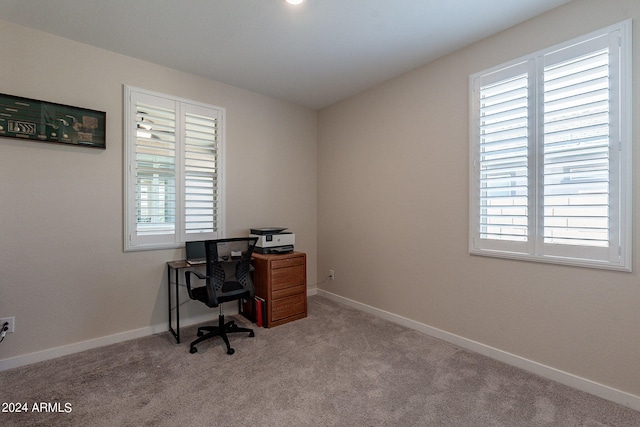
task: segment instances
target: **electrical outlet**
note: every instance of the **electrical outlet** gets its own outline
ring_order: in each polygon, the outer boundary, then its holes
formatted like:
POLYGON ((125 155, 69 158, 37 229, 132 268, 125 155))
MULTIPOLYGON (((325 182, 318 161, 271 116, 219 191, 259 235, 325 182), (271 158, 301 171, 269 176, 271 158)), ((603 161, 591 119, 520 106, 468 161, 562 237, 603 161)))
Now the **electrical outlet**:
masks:
POLYGON ((329 276, 330 280, 334 280, 335 278, 335 274, 334 270, 329 270, 329 276))
POLYGON ((8 317, 6 318, 0 318, 0 328, 6 323, 8 323, 8 328, 6 332, 9 333, 14 333, 15 329, 15 317, 8 317))

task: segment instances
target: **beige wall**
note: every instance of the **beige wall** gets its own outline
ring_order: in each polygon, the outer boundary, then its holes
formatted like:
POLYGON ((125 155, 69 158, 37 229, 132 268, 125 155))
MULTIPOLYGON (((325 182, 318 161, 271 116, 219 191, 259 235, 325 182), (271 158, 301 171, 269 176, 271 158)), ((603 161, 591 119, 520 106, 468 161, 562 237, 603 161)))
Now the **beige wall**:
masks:
MULTIPOLYGON (((315 111, 243 90, 0 21, 0 92, 107 112, 107 150, 98 150, 0 138, 0 317, 16 316, 16 333, 8 336, 0 347, 0 360, 90 340, 100 340, 104 337, 141 329, 147 331, 159 325, 165 330, 167 317, 166 261, 183 258, 183 249, 123 253, 123 84, 130 85, 224 107, 227 114, 227 171, 226 212, 228 237, 246 235, 250 227, 285 226, 296 232, 296 249, 308 253, 308 284, 316 284, 316 259, 317 115, 315 111)), ((189 302, 181 307, 185 319, 211 313, 201 303, 189 302)))
MULTIPOLYGON (((634 18, 634 100, 640 99, 640 1, 578 0, 321 111, 318 120, 318 269, 320 278, 333 268, 337 279, 319 286, 324 290, 506 352, 640 397, 640 283, 636 261, 633 274, 472 256, 468 255, 468 144, 469 74, 629 18, 634 18)), ((635 172, 634 196, 638 201, 638 176, 635 172)), ((636 139, 640 130, 636 119, 633 130, 636 139)), ((636 166, 640 150, 637 146, 633 155, 636 166)), ((633 222, 640 225, 640 219, 636 209, 633 222)), ((636 100, 634 106, 636 118, 640 107, 636 100)), ((635 226, 634 241, 639 237, 635 226)))

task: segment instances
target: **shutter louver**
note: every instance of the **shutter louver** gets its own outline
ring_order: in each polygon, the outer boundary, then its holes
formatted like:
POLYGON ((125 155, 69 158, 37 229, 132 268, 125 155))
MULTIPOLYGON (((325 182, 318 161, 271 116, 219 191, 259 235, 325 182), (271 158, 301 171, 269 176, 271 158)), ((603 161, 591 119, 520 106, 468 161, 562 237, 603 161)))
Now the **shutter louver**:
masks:
POLYGON ((545 67, 544 78, 544 242, 550 244, 607 247, 609 243, 609 152, 610 148, 609 109, 609 52, 607 48, 588 55, 545 67))
POLYGON ((187 234, 198 233, 211 233, 217 231, 219 211, 218 182, 218 118, 187 113, 185 121, 185 160, 184 164, 185 172, 185 230, 187 234))
POLYGON ((528 240, 528 117, 528 77, 526 73, 518 76, 480 87, 480 150, 479 155, 480 213, 480 238, 524 242, 528 240))
POLYGON ((136 106, 136 116, 137 128, 136 132, 135 175, 136 232, 138 236, 168 234, 175 234, 176 178, 175 172, 176 144, 175 136, 176 128, 175 111, 138 102, 136 106))

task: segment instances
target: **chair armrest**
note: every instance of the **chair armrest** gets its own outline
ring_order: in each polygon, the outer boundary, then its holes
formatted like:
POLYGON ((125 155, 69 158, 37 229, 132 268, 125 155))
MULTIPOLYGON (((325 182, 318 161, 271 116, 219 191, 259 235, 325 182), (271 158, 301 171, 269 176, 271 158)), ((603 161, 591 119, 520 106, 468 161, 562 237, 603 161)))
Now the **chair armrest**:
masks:
POLYGON ((185 272, 185 280, 189 297, 192 299, 197 299, 193 296, 192 292, 191 281, 191 274, 195 275, 198 279, 202 280, 206 280, 207 276, 200 273, 196 271, 190 270, 189 270, 185 272))

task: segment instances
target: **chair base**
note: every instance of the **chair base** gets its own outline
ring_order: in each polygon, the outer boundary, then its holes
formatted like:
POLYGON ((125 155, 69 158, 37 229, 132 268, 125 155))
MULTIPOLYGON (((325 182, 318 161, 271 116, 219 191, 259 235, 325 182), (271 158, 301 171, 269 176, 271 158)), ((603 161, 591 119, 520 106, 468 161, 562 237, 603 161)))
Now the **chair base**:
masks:
POLYGON ((192 354, 197 352, 197 348, 195 346, 202 341, 219 336, 222 338, 227 348, 227 354, 230 355, 234 354, 235 350, 231 346, 227 334, 232 333, 244 332, 249 333, 249 337, 254 337, 255 335, 252 329, 240 327, 236 324, 234 320, 225 323, 224 315, 220 313, 219 318, 218 326, 207 326, 199 327, 197 333, 198 338, 190 344, 190 353, 192 354))

